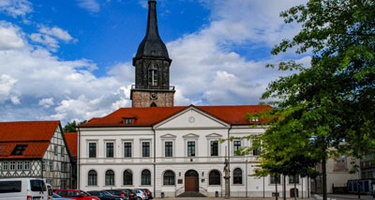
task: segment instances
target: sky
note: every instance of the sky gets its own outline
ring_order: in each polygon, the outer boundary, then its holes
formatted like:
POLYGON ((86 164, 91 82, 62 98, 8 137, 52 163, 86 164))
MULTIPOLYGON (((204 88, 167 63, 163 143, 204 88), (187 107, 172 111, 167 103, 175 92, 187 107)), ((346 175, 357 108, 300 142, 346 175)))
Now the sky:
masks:
MULTIPOLYGON (((138 47, 145 35, 146 30, 148 5, 146 0, 0 0, 0 121, 59 120, 64 124, 73 120, 80 121, 104 116, 122 107, 131 107, 130 88, 134 84, 135 72, 132 62, 138 47)), ((279 13, 305 1, 298 0, 157 0, 157 11, 159 32, 162 39, 167 46, 172 63, 170 70, 170 84, 176 87, 175 106, 198 105, 252 105, 259 104, 261 96, 270 82, 288 73, 266 68, 266 64, 275 64, 279 62, 294 59, 305 65, 309 65, 310 55, 296 55, 292 50, 279 55, 271 55, 272 48, 284 39, 291 38, 301 29, 300 24, 285 24, 279 13)))

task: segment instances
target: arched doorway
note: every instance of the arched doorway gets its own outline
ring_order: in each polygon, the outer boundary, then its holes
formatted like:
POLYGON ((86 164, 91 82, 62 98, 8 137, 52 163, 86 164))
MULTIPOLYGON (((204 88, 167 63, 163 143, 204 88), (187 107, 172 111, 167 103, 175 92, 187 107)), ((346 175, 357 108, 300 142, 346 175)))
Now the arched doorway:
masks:
POLYGON ((197 172, 198 171, 192 170, 188 170, 185 174, 185 192, 199 192, 199 176, 197 172))

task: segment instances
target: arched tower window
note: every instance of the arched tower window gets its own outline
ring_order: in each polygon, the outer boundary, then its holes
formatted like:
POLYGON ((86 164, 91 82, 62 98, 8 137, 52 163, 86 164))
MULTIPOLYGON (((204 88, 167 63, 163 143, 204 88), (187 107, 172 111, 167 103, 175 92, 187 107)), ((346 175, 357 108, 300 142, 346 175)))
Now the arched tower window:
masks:
POLYGON ((123 174, 123 184, 126 185, 130 185, 134 184, 132 182, 133 175, 131 170, 125 170, 123 174))
POLYGON ((154 86, 158 86, 158 73, 157 66, 153 63, 151 63, 149 69, 149 85, 154 86))
POLYGON ((156 103, 154 102, 152 102, 150 106, 151 107, 157 107, 156 103))
POLYGON ((146 169, 142 171, 141 176, 141 185, 151 185, 151 172, 148 170, 146 169))
POLYGON ((96 186, 97 184, 97 172, 94 170, 90 170, 88 173, 88 185, 91 186, 96 186))

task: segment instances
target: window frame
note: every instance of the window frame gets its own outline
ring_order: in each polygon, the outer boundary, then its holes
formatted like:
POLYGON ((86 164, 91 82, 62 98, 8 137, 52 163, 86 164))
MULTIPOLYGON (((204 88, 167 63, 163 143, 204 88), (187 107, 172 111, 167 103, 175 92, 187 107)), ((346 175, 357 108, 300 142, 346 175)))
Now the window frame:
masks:
POLYGON ((151 176, 151 171, 147 169, 143 169, 141 173, 141 185, 144 186, 151 186, 151 181, 152 183, 151 176), (150 174, 144 174, 144 172, 148 172, 150 174), (148 177, 145 177, 146 176, 148 177))
POLYGON ((233 155, 236 156, 240 156, 240 153, 236 153, 236 151, 241 149, 242 145, 242 141, 240 140, 233 140, 233 155), (238 145, 239 142, 239 147, 238 145))
POLYGON ((98 175, 96 171, 97 170, 92 169, 88 171, 87 185, 90 186, 97 186, 98 175), (96 174, 90 174, 90 172, 94 172, 96 174), (94 177, 91 176, 95 175, 94 176, 94 177), (91 183, 93 184, 90 184, 91 183))
POLYGON ((173 141, 168 140, 164 141, 164 157, 171 157, 175 156, 172 154, 174 154, 173 149, 174 151, 173 147, 174 149, 174 141, 173 141), (167 149, 167 143, 170 143, 171 144, 170 148, 169 147, 168 145, 168 148, 170 151, 169 150, 167 152, 167 149), (167 153, 168 152, 170 152, 170 155, 168 154, 167 156, 167 153))
POLYGON ((133 156, 133 148, 134 144, 133 146, 133 141, 123 141, 123 157, 126 158, 132 158, 133 156), (130 145, 130 156, 127 156, 126 151, 125 152, 126 148, 125 150, 126 146, 125 143, 129 143, 130 145))
POLYGON ((105 171, 105 186, 115 186, 115 172, 111 169, 109 169, 105 171), (109 174, 107 173, 112 172, 112 174, 109 174))
POLYGON ((115 156, 115 142, 113 141, 105 141, 105 154, 106 158, 114 158, 115 156), (110 144, 112 144, 112 149, 111 152, 108 146, 110 144), (112 153, 112 155, 109 155, 109 153, 112 153))
POLYGON ((214 169, 210 171, 208 176, 209 182, 209 184, 207 185, 212 186, 220 186, 221 184, 221 174, 219 170, 214 169), (211 177, 213 176, 212 174, 217 172, 218 174, 218 176, 211 177))
POLYGON ((128 169, 125 169, 123 172, 123 180, 122 184, 125 186, 133 186, 133 174, 132 170, 128 169), (130 177, 127 177, 131 179, 126 179, 125 174, 126 172, 130 173, 126 175, 128 176, 130 177))
POLYGON ((187 150, 186 148, 187 153, 187 157, 196 157, 197 155, 196 151, 197 152, 196 146, 198 145, 196 145, 197 141, 195 140, 187 140, 186 144, 187 146, 187 150), (189 143, 194 143, 194 144, 193 146, 189 146, 189 143), (194 155, 192 155, 192 150, 194 151, 194 155), (191 147, 195 147, 194 148, 190 150, 191 147), (191 154, 191 155, 189 154, 190 152, 191 154))
POLYGON ((151 145, 151 141, 147 140, 141 140, 140 145, 141 143, 140 147, 141 145, 141 154, 142 158, 150 158, 151 156, 151 148, 152 150, 151 145), (148 143, 148 157, 145 153, 147 153, 147 151, 143 151, 146 150, 143 148, 145 148, 144 144, 148 143))
POLYGON ((97 158, 98 156, 98 142, 96 141, 87 141, 87 154, 88 158, 97 158), (92 153, 90 144, 94 144, 95 146, 95 151, 92 151, 96 153, 95 154, 93 157, 91 153, 91 151, 92 153))
POLYGON ((243 183, 243 170, 240 168, 235 168, 233 171, 233 184, 236 185, 234 184, 238 185, 242 185, 243 183), (238 174, 238 169, 241 172, 239 173, 238 174), (236 172, 237 170, 237 174, 236 172))
POLYGON ((163 174, 163 186, 175 186, 176 184, 176 175, 174 171, 170 170, 166 170, 163 174), (171 175, 170 176, 166 176, 167 173, 171 173, 171 175))
POLYGON ((220 147, 218 140, 209 140, 209 145, 210 143, 209 147, 210 151, 208 152, 210 152, 210 156, 213 157, 218 157, 219 155, 220 150, 219 152, 219 145, 220 147), (216 155, 213 155, 213 143, 216 143, 217 147, 216 145, 216 155))

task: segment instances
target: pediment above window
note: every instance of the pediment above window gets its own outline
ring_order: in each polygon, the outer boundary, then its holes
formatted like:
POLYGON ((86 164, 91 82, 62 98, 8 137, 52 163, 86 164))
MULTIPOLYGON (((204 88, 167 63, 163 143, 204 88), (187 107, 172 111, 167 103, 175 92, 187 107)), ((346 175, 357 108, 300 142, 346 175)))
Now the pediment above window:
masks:
POLYGON ((174 139, 177 137, 174 135, 170 134, 167 134, 163 135, 159 138, 166 139, 174 139))
POLYGON ((191 133, 188 134, 183 136, 184 140, 186 138, 199 138, 199 135, 191 133))
POLYGON ((215 133, 213 133, 206 136, 208 138, 221 138, 222 136, 222 135, 215 133))

